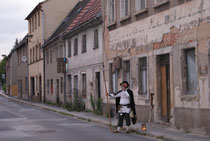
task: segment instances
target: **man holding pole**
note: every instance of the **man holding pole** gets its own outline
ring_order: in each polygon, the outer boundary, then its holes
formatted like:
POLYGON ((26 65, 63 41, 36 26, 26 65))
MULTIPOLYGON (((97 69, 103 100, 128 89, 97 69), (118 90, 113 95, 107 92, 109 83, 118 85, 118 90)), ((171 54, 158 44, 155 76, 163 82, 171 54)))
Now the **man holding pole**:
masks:
POLYGON ((118 124, 117 131, 115 132, 119 133, 123 125, 123 121, 125 117, 126 123, 126 133, 129 133, 131 123, 130 120, 130 113, 132 113, 132 121, 134 125, 136 121, 136 120, 135 102, 134 101, 133 94, 132 90, 128 89, 129 85, 130 84, 126 81, 123 81, 120 85, 121 85, 122 89, 115 94, 106 94, 113 98, 116 98, 116 112, 117 112, 119 116, 118 120, 118 124))

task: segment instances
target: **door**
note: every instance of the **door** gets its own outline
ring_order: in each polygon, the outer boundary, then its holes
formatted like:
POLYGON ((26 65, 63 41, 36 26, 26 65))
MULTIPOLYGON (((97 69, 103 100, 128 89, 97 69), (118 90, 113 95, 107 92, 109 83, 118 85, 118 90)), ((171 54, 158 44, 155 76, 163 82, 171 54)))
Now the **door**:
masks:
POLYGON ((161 112, 162 120, 165 122, 169 122, 170 120, 170 78, 169 61, 169 56, 168 54, 166 55, 161 55, 160 58, 160 84, 161 90, 160 88, 161 92, 161 112))
POLYGON ((39 97, 40 103, 42 100, 42 78, 43 77, 39 76, 39 97))
POLYGON ((101 92, 100 79, 100 72, 96 72, 96 93, 98 98, 101 98, 101 92))
POLYGON ((56 86, 57 84, 56 91, 56 103, 59 104, 59 79, 57 79, 56 86))
POLYGON ((33 76, 32 78, 31 76, 31 99, 35 94, 35 82, 33 81, 35 81, 33 76))

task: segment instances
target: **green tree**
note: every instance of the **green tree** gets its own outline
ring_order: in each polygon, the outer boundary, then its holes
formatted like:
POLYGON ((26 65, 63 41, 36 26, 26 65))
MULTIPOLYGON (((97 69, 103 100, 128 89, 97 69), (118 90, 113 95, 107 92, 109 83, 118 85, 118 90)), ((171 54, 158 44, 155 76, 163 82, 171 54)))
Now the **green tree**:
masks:
POLYGON ((5 79, 2 79, 2 74, 6 74, 6 59, 2 59, 4 60, 1 60, 0 65, 0 81, 2 84, 6 82, 5 79))

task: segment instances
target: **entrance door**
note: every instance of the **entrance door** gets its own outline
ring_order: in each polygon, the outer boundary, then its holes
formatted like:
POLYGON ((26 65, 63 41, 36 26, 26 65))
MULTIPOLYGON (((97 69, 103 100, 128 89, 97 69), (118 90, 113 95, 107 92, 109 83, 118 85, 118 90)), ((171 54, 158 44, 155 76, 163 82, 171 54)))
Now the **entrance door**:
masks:
POLYGON ((170 77, 169 60, 169 56, 168 54, 166 55, 161 55, 160 58, 160 82, 161 88, 160 86, 161 90, 161 112, 162 120, 165 122, 169 122, 170 120, 170 77))
POLYGON ((59 104, 59 79, 57 79, 57 81, 56 86, 57 84, 56 91, 56 103, 59 104))
POLYGON ((39 76, 39 97, 40 103, 42 100, 42 78, 43 77, 39 76))
POLYGON ((32 99, 35 94, 35 81, 34 77, 31 77, 31 97, 32 99))
POLYGON ((98 98, 101 98, 101 89, 100 86, 101 88, 100 83, 100 72, 96 72, 96 91, 98 98))

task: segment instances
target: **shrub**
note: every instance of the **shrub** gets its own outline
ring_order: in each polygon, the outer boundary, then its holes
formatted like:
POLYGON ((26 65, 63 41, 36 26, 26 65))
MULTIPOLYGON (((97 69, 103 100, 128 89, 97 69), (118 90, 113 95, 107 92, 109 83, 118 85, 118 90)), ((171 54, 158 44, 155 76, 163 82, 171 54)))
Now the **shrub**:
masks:
POLYGON ((90 98, 90 100, 93 111, 94 114, 98 115, 102 115, 102 99, 100 98, 99 97, 96 101, 93 97, 91 93, 90 98))
POLYGON ((85 104, 82 99, 82 96, 80 94, 76 93, 74 93, 74 97, 73 101, 70 102, 65 104, 64 106, 67 110, 72 111, 76 111, 80 112, 81 111, 85 111, 85 104))
POLYGON ((6 91, 6 84, 3 84, 2 88, 5 93, 6 91))

